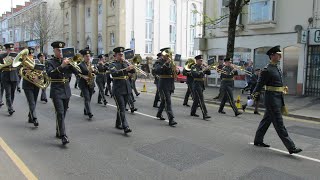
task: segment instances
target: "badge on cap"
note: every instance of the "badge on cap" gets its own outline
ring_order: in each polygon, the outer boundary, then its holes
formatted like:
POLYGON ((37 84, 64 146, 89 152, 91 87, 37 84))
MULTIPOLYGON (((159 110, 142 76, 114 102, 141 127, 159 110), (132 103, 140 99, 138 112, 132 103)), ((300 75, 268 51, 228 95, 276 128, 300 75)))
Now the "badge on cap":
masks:
POLYGON ((10 48, 13 48, 13 44, 10 44, 10 48))
POLYGON ((88 51, 85 52, 88 54, 90 54, 90 52, 88 51))
POLYGON ((120 52, 121 52, 125 49, 122 48, 120 48, 120 52))
POLYGON ((59 43, 59 47, 63 47, 62 43, 59 43))

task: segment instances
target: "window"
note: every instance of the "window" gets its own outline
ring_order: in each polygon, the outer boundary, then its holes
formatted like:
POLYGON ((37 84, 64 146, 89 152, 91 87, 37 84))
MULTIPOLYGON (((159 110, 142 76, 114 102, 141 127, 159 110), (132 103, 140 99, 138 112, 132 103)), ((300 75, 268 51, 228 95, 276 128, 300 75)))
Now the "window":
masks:
POLYGON ((98 15, 102 14, 102 4, 99 4, 98 7, 98 15))
POLYGON ((111 0, 110 5, 110 6, 113 10, 115 7, 115 1, 113 0, 111 0))
POLYGON ((68 15, 69 15, 67 11, 65 17, 67 21, 68 19, 68 15))
POLYGON ((225 18, 221 21, 220 26, 228 26, 229 22, 229 7, 223 6, 221 9, 221 18, 225 18))
POLYGON ((175 0, 171 0, 170 3, 170 20, 169 31, 170 35, 169 36, 170 48, 174 51, 175 51, 176 41, 176 2, 175 0))
POLYGON ((110 45, 113 46, 115 45, 115 37, 113 32, 111 33, 110 34, 110 45))
POLYGON ((87 9, 87 17, 90 17, 91 15, 91 10, 89 6, 87 9))
POLYGON ((266 22, 275 21, 275 1, 273 0, 251 0, 249 6, 249 23, 261 23, 266 22))
POLYGON ((197 10, 197 8, 195 4, 192 4, 192 6, 190 12, 190 20, 189 37, 189 56, 193 56, 195 55, 194 46, 194 39, 196 36, 196 27, 198 19, 197 18, 197 14, 194 13, 195 10, 197 10))
POLYGON ((153 0, 146 0, 146 8, 145 25, 145 53, 152 53, 153 49, 153 27, 154 23, 153 16, 153 0))

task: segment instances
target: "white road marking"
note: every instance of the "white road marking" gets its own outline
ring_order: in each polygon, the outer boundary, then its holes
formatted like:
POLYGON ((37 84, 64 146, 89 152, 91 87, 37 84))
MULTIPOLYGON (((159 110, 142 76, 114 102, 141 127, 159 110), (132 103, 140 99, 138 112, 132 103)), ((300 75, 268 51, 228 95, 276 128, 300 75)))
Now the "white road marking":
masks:
MULTIPOLYGON (((290 155, 305 159, 320 163, 320 159, 312 158, 310 157, 297 154, 292 154, 290 155)), ((270 147, 267 147, 269 148, 265 148, 267 149, 279 152, 284 154, 288 154, 290 152, 282 150, 270 147)), ((248 144, 255 145, 253 144, 255 143, 251 142, 248 144)))
MULTIPOLYGON (((157 117, 150 115, 146 114, 136 111, 133 113, 137 114, 148 117, 152 118, 157 119, 157 117)), ((112 107, 116 107, 114 108, 118 107, 115 105, 113 105, 109 103, 107 105, 112 107)), ((82 97, 81 96, 74 94, 71 95, 78 97, 82 97)), ((166 122, 170 122, 168 120, 164 120, 166 122)))

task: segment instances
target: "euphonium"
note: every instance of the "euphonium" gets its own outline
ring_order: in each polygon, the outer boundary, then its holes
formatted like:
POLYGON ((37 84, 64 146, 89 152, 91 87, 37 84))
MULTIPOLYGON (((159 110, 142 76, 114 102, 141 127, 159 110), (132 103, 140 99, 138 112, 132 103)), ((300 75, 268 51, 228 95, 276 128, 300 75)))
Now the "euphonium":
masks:
POLYGON ((191 71, 191 67, 195 64, 196 64, 195 60, 193 58, 189 58, 187 62, 186 62, 184 67, 186 70, 187 71, 191 71))
POLYGON ((19 74, 26 80, 38 87, 42 89, 44 89, 48 87, 50 83, 50 78, 49 78, 44 70, 44 65, 40 64, 38 64, 36 65, 33 59, 33 57, 28 57, 29 51, 28 49, 24 49, 16 56, 12 64, 13 67, 17 67, 21 65, 23 65, 22 66, 19 71, 19 74), (35 66, 39 67, 43 67, 41 68, 35 68, 35 66))
POLYGON ((12 65, 13 61, 13 57, 12 57, 8 54, 4 59, 3 57, 3 62, 5 63, 1 64, 0 62, 0 69, 5 68, 3 67, 7 67, 11 65, 12 65))
POLYGON ((177 69, 176 65, 173 60, 172 57, 172 51, 169 49, 167 49, 161 52, 162 56, 166 56, 170 61, 170 64, 172 68, 172 71, 174 78, 177 78, 177 69))

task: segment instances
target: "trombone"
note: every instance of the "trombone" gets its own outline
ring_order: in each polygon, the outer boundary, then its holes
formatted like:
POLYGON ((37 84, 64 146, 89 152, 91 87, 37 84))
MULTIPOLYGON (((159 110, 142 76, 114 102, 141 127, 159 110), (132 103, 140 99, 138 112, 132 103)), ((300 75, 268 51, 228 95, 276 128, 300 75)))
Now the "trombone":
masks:
POLYGON ((231 64, 231 66, 235 69, 239 70, 243 72, 247 75, 252 76, 252 72, 251 72, 247 70, 242 66, 234 65, 236 64, 231 64))
POLYGON ((219 74, 223 74, 227 75, 230 74, 225 71, 221 69, 219 69, 217 64, 213 64, 209 66, 205 64, 206 65, 202 65, 204 69, 203 70, 203 71, 208 70, 216 70, 219 74))

